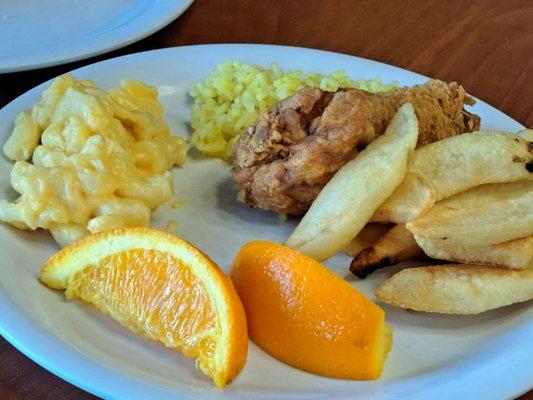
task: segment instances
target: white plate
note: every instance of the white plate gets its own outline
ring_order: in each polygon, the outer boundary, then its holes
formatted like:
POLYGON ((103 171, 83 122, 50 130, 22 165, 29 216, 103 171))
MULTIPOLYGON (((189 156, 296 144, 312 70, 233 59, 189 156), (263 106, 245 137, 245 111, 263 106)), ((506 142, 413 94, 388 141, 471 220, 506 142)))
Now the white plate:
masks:
POLYGON ((128 45, 157 31, 172 21, 185 11, 193 0, 2 0, 0 7, 0 73, 28 70, 66 63, 104 53, 128 45))
MULTIPOLYGON (((528 367, 532 359, 533 309, 525 303, 476 316, 450 316, 416 313, 385 307, 387 318, 394 330, 394 347, 387 360, 382 378, 371 383, 322 378, 300 371, 278 362, 252 344, 247 365, 239 377, 225 390, 214 389, 210 381, 194 368, 194 362, 130 332, 91 307, 76 301, 66 302, 63 294, 40 285, 37 278, 40 265, 58 249, 44 232, 25 232, 0 224, 0 332, 20 350, 47 369, 74 384, 104 398, 173 398, 246 399, 393 398, 408 397, 412 399, 467 398, 501 399, 521 394, 533 381, 533 369, 528 367)), ((212 45, 174 48, 136 54, 109 60, 74 71, 76 77, 91 78, 107 89, 125 78, 139 79, 157 86, 173 132, 186 136, 188 116, 188 89, 221 62, 234 59, 266 65, 276 61, 286 68, 328 72, 343 69, 352 77, 371 78, 379 74, 385 81, 397 80, 406 85, 423 82, 425 77, 397 68, 350 56, 299 48, 253 45, 212 45)), ((166 205, 155 211, 153 223, 157 227, 164 227, 171 217, 178 222, 178 234, 203 249, 227 271, 234 254, 243 243, 252 239, 284 240, 293 228, 295 221, 281 222, 276 215, 248 208, 235 202, 228 166, 218 159, 191 158, 185 168, 173 170, 177 198, 187 200, 187 206, 176 211, 166 205)), ((0 111, 0 143, 8 137, 15 114, 35 104, 43 89, 42 85, 18 98, 0 111)), ((479 102, 472 110, 482 116, 483 127, 515 131, 522 128, 520 124, 485 103, 479 102)), ((372 288, 392 272, 385 270, 353 284, 373 299, 372 288)), ((8 189, 11 164, 2 158, 0 162, 0 198, 13 195, 8 189)), ((343 276, 351 278, 347 270, 349 259, 345 256, 337 256, 326 264, 343 276)))

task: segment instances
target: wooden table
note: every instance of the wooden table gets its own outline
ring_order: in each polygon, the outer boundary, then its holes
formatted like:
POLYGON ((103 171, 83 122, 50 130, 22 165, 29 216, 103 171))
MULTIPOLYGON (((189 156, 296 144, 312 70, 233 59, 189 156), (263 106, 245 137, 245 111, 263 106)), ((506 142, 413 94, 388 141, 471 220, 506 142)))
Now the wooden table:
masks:
MULTIPOLYGON (((472 94, 498 108, 526 126, 533 127, 533 23, 533 2, 529 0, 489 0, 451 1, 429 0, 335 1, 313 0, 299 1, 277 0, 196 0, 189 10, 172 24, 147 39, 112 53, 72 64, 35 71, 0 76, 0 106, 4 105, 30 88, 59 74, 90 63, 116 56, 146 50, 177 45, 211 43, 263 43, 299 46, 342 52, 384 62, 447 81, 458 81, 472 94)), ((94 397, 52 375, 21 354, 5 341, 0 338, 0 398, 5 400, 14 399, 93 399, 94 397)), ((533 400, 533 391, 520 398, 533 400)))

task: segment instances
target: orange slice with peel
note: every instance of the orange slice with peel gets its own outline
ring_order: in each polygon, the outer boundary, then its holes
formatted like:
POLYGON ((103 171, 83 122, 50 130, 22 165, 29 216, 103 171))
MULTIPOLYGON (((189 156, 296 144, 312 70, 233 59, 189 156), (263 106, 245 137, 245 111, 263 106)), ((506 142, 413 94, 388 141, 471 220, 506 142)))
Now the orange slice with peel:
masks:
POLYGON ((166 346, 180 351, 186 356, 196 358, 196 364, 204 373, 212 378, 216 386, 224 387, 240 372, 246 362, 248 346, 245 315, 239 298, 231 282, 221 269, 203 253, 187 242, 173 235, 147 228, 124 228, 91 235, 64 249, 49 259, 41 269, 40 280, 51 288, 65 289, 68 298, 78 297, 92 304, 130 329, 152 339, 163 342, 166 346))
POLYGON ((360 293, 347 282, 313 259, 288 247, 269 242, 255 241, 243 246, 234 259, 231 276, 245 309, 250 338, 265 351, 281 361, 309 372, 334 378, 367 380, 376 379, 380 376, 387 355, 392 346, 392 334, 384 319, 384 311, 360 293))

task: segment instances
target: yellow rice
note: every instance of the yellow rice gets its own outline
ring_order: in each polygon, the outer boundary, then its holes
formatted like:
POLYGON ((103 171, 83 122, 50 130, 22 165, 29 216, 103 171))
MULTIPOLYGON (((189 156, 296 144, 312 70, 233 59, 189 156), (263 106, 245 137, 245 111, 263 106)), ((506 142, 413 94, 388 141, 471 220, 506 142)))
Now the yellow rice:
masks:
POLYGON ((389 90, 398 86, 396 82, 388 84, 381 83, 381 78, 352 80, 342 70, 326 75, 318 73, 303 74, 301 70, 283 71, 278 64, 272 64, 270 68, 233 61, 221 64, 200 83, 196 83, 189 93, 194 100, 191 111, 191 124, 193 131, 191 142, 203 154, 230 160, 233 146, 239 135, 245 128, 254 123, 259 113, 265 111, 275 103, 291 95, 306 86, 318 87, 323 90, 335 91, 339 88, 357 88, 376 93, 389 90))

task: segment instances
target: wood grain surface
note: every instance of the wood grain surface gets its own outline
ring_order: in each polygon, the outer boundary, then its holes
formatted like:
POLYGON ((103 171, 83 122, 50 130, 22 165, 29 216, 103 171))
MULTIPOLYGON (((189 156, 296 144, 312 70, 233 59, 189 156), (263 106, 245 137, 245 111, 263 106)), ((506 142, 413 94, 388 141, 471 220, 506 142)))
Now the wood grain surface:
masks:
MULTIPOLYGON (((164 47, 192 44, 213 43, 266 43, 308 47, 345 53, 383 62, 447 81, 457 81, 464 85, 468 92, 496 107, 528 127, 533 127, 533 58, 533 0, 489 0, 451 1, 431 0, 334 1, 314 0, 299 1, 277 0, 196 0, 194 4, 177 20, 153 36, 115 52, 80 62, 36 71, 0 75, 0 106, 4 105, 30 88, 57 75, 81 66, 115 56, 164 47)), ((0 338, 0 400, 19 399, 94 399, 94 397, 50 374, 20 353, 4 340, 0 338)), ((533 391, 523 396, 521 400, 533 400, 533 391)))

